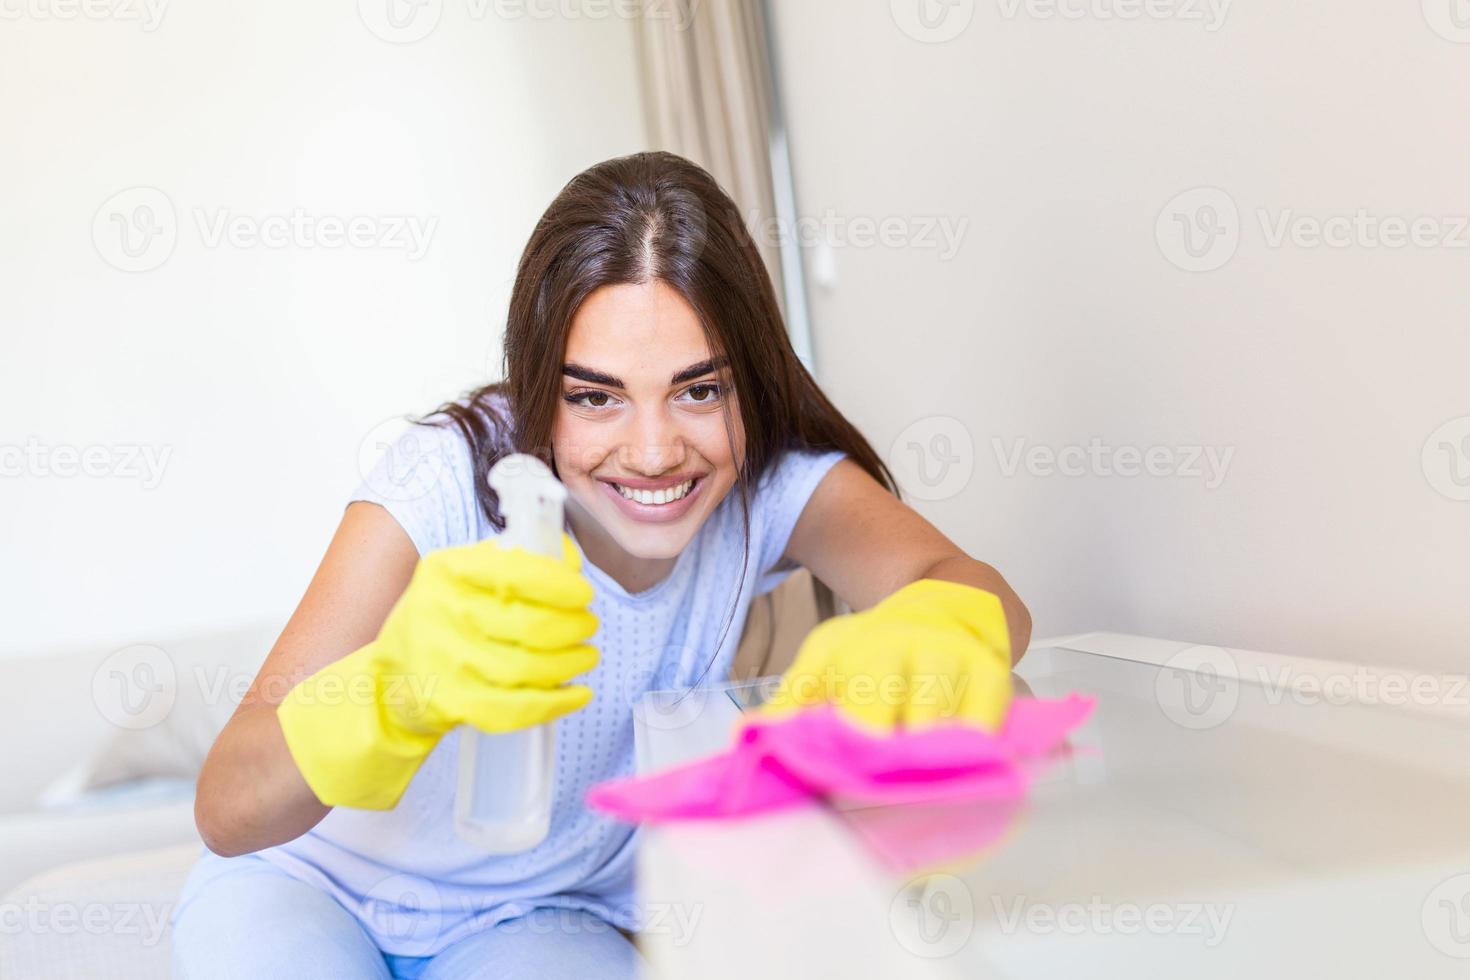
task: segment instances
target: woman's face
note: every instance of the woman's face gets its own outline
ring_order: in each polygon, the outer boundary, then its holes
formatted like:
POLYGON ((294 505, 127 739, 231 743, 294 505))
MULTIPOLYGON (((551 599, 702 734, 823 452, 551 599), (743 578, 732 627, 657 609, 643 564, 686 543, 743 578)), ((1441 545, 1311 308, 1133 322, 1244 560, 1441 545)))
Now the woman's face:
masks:
POLYGON ((562 396, 553 433, 553 451, 558 472, 571 497, 572 510, 585 512, 626 556, 635 559, 669 559, 681 552, 734 484, 745 438, 733 390, 726 388, 727 373, 710 349, 695 311, 675 290, 661 282, 605 286, 585 299, 571 323, 563 369, 562 396), (725 425, 728 411, 734 431, 734 446, 725 425))

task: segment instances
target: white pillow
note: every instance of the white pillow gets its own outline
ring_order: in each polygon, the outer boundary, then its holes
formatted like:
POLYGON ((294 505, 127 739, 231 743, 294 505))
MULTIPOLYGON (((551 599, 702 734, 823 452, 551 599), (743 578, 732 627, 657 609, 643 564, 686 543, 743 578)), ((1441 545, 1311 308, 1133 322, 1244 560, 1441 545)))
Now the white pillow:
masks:
POLYGON ((92 675, 93 701, 98 711, 110 721, 102 738, 84 757, 47 785, 38 798, 39 805, 52 808, 75 805, 85 794, 136 780, 194 780, 215 738, 233 712, 268 651, 276 630, 274 624, 239 628, 157 644, 125 647, 103 659, 92 675), (116 691, 112 673, 126 674, 138 668, 140 657, 147 669, 145 676, 158 700, 144 713, 131 718, 123 708, 126 691, 116 691))

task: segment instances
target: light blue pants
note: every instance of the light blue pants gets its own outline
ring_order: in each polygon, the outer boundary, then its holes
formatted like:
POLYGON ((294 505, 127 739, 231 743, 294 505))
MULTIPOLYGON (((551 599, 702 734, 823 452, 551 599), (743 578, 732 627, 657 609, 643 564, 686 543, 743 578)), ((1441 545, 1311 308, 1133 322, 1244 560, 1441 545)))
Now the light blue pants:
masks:
POLYGON ((639 975, 641 960, 629 940, 607 923, 586 911, 544 908, 471 935, 431 957, 398 956, 382 953, 350 912, 320 889, 296 879, 264 859, 232 859, 229 872, 213 876, 188 898, 175 915, 172 936, 173 971, 176 980, 421 980, 562 980, 566 978, 611 978, 629 980, 639 975))

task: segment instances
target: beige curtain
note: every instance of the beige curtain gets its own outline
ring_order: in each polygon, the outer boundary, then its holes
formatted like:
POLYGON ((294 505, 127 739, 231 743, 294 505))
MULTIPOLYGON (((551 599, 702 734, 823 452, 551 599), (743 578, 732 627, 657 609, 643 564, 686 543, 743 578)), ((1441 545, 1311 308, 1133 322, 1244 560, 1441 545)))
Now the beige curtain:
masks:
POLYGON ((769 153, 771 96, 766 27, 760 0, 644 0, 638 24, 644 103, 652 147, 684 155, 707 169, 736 202, 763 256, 778 298, 785 305, 777 236, 773 232, 776 213, 769 153))

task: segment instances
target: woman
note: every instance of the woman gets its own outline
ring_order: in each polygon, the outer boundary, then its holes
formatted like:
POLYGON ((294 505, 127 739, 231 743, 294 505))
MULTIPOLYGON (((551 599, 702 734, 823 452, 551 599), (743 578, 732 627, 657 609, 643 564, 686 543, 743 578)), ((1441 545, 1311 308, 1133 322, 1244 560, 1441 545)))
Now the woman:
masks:
POLYGON ((826 399, 791 351, 769 279, 734 205, 703 169, 668 153, 644 153, 605 162, 572 179, 538 222, 518 267, 504 344, 507 380, 444 407, 406 435, 355 494, 308 590, 199 775, 196 819, 209 851, 192 874, 175 914, 175 969, 181 977, 629 977, 636 969, 632 830, 593 813, 581 801, 590 784, 632 771, 632 703, 640 693, 727 675, 748 604, 800 564, 859 612, 829 620, 807 637, 770 711, 831 700, 861 723, 887 727, 950 718, 993 726, 1007 706, 1011 651, 1024 652, 1030 631, 1027 610, 993 568, 972 559, 895 497, 887 470, 867 442, 826 399), (454 836, 455 725, 507 731, 556 720, 556 784, 549 835, 520 854, 489 856, 454 836), (559 560, 498 545, 502 519, 485 475, 509 451, 541 453, 568 490, 565 555, 559 560))

